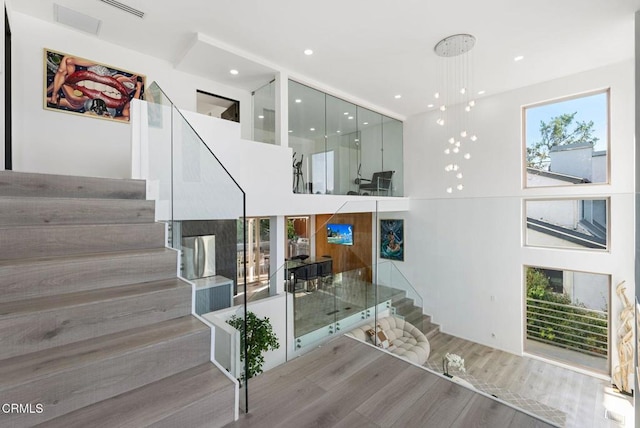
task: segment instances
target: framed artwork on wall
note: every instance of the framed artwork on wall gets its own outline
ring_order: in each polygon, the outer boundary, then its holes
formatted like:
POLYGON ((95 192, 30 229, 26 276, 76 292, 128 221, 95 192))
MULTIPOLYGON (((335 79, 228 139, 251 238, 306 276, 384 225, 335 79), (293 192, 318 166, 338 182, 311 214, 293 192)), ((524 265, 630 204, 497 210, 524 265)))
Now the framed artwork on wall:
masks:
POLYGON ((143 99, 146 78, 142 75, 83 58, 50 50, 44 48, 44 108, 98 118, 128 122, 129 118, 130 103, 133 98, 143 99))
POLYGON ((380 258, 400 261, 404 261, 404 220, 400 219, 380 219, 380 258))

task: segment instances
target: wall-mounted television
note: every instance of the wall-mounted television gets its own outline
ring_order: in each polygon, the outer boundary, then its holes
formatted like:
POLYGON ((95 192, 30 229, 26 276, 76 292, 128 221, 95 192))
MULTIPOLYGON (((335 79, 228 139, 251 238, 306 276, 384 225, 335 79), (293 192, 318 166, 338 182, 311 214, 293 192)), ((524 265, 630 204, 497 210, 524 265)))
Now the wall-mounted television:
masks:
POLYGON ((347 245, 353 245, 353 224, 336 224, 330 223, 326 225, 327 231, 327 239, 328 243, 332 244, 347 245))

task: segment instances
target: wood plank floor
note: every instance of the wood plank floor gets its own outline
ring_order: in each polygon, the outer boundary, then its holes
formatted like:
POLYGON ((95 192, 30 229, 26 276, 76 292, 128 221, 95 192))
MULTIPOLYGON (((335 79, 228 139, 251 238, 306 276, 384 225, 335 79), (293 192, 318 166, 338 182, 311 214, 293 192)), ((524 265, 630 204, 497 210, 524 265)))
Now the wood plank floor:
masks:
POLYGON ((250 412, 240 416, 239 420, 226 426, 231 427, 436 427, 546 427, 552 426, 503 404, 393 356, 387 354, 349 337, 342 336, 307 354, 250 380, 250 412))
POLYGON ((465 361, 466 373, 453 373, 474 383, 478 381, 492 384, 504 391, 508 391, 560 410, 566 414, 565 427, 634 427, 631 419, 632 407, 629 399, 613 391, 609 382, 533 358, 521 357, 439 332, 430 339, 431 353, 426 365, 441 368, 443 355, 448 352, 460 355, 465 361), (621 425, 604 418, 605 405, 618 413, 628 412, 626 425, 621 425))

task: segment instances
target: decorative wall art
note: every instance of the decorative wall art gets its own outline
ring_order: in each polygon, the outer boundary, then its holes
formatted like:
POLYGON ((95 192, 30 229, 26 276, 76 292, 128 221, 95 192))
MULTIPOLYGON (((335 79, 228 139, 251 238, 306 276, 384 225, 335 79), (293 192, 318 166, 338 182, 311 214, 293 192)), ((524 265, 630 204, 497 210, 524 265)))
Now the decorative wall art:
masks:
POLYGON ((130 112, 130 101, 134 98, 143 99, 145 84, 145 76, 106 65, 91 60, 46 49, 44 53, 45 73, 45 82, 44 105, 45 109, 56 110, 100 118, 129 122, 130 112))
POLYGON ((400 219, 382 219, 380 222, 380 258, 400 261, 404 261, 404 221, 400 219))

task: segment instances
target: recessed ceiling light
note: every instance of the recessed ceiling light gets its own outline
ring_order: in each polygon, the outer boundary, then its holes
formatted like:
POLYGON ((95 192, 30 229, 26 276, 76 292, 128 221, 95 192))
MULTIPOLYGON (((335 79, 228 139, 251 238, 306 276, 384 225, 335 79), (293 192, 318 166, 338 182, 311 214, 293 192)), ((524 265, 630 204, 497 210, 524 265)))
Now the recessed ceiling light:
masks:
POLYGON ((300 99, 295 99, 295 103, 300 103, 303 101, 300 99))
POLYGON ((514 56, 514 61, 516 62, 520 61, 524 59, 524 56, 520 55, 515 57, 514 56))
POLYGON ((353 116, 349 116, 348 119, 351 120, 355 118, 353 116))
POLYGON ((486 91, 484 90, 480 90, 479 92, 478 90, 478 95, 482 95, 486 93, 486 91))
POLYGON ((264 119, 264 116, 263 115, 259 115, 258 118, 260 119, 264 119))
POLYGON ((313 50, 309 49, 305 49, 307 50, 304 50, 304 54, 308 56, 309 56, 313 54, 313 50))
POLYGON ((287 132, 292 133, 293 133, 293 130, 290 130, 287 132))
POLYGON ((341 131, 339 130, 335 131, 338 133, 341 133, 341 131))
POLYGON ((400 94, 396 94, 394 98, 397 99, 399 99, 403 96, 400 94))
POLYGON ((433 104, 430 104, 426 107, 431 108, 435 107, 434 106, 433 104))
POLYGON ((310 128, 310 131, 315 131, 315 128, 310 128))
POLYGON ((368 122, 364 122, 363 125, 368 125, 369 123, 368 122))
POLYGON ((348 112, 344 112, 344 115, 348 115, 350 113, 348 112))
POLYGON ((356 138, 357 139, 354 139, 355 142, 359 142, 360 140, 356 138))
POLYGON ((239 73, 239 71, 235 69, 232 69, 228 72, 230 72, 230 74, 234 75, 238 75, 239 73))

